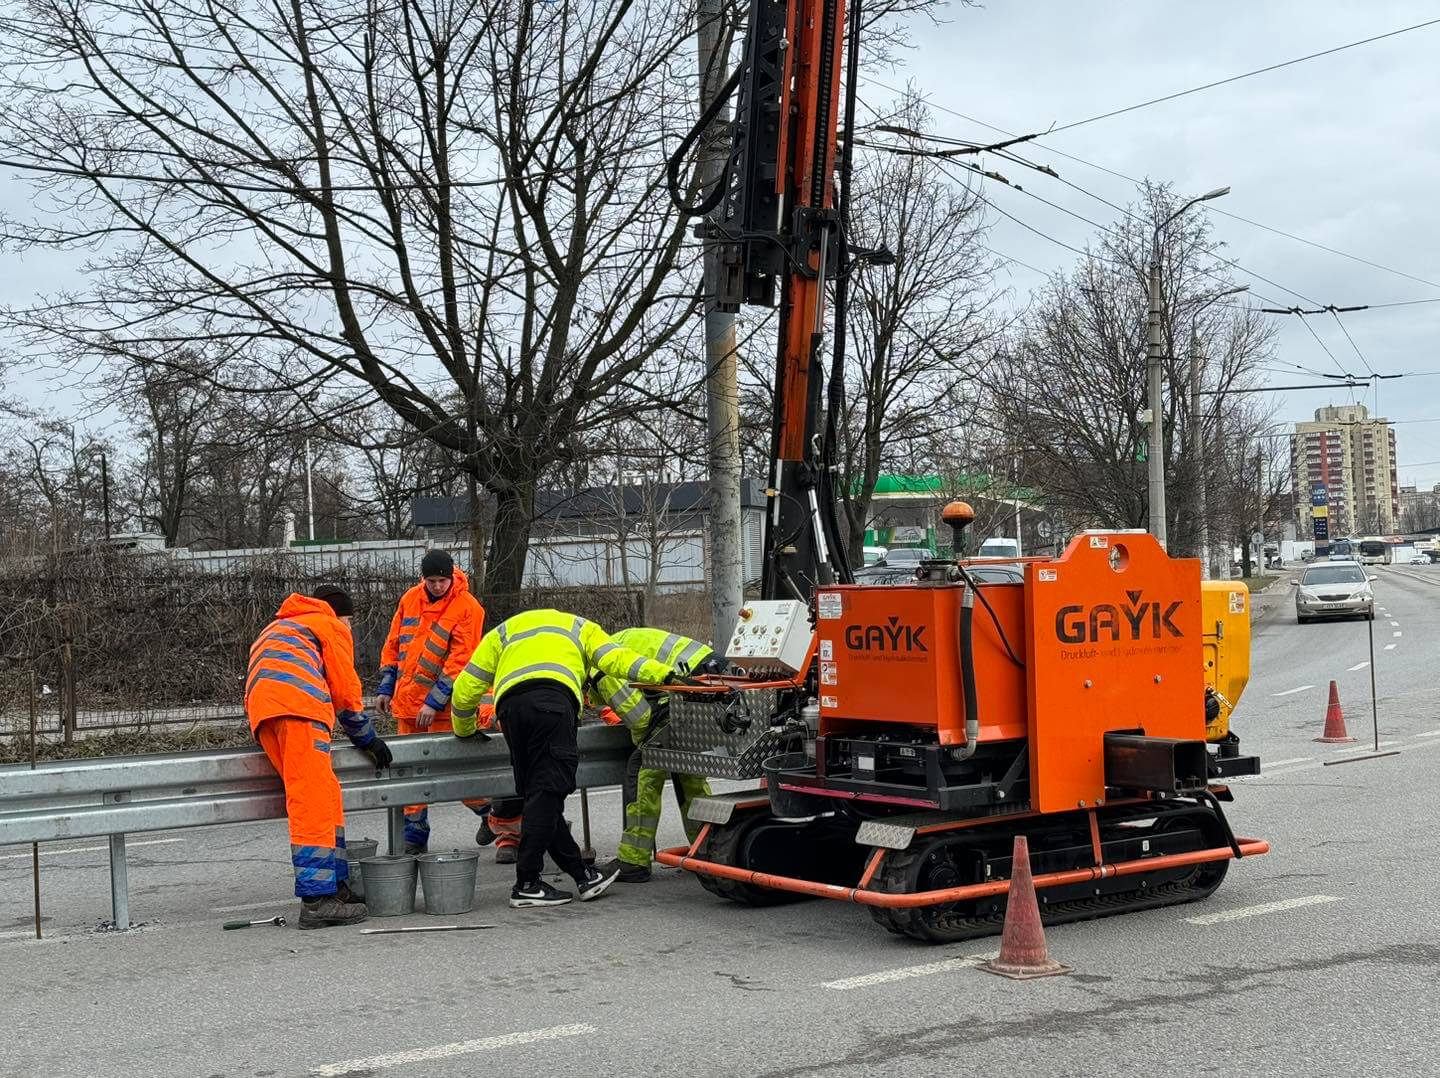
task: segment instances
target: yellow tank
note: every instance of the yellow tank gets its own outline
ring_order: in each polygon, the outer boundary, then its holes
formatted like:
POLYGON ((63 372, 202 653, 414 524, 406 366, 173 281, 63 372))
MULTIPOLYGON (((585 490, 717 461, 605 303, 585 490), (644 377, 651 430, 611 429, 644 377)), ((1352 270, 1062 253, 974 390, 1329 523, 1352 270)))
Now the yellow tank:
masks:
POLYGON ((1219 715, 1207 725, 1207 741, 1218 742, 1228 735, 1230 717, 1248 682, 1250 670, 1251 598, 1246 584, 1230 581, 1203 581, 1202 586, 1203 653, 1206 685, 1217 693, 1220 705, 1219 715))

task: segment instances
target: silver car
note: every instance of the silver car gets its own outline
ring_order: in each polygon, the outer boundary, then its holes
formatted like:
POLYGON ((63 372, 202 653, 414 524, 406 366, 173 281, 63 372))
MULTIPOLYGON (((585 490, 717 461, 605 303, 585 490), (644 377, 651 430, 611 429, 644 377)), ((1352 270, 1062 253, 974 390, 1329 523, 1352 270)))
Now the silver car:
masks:
POLYGON ((1361 566, 1354 562, 1333 561, 1308 567, 1296 583, 1296 620, 1301 623, 1324 617, 1351 616, 1373 619, 1375 608, 1371 582, 1376 578, 1367 575, 1361 566))

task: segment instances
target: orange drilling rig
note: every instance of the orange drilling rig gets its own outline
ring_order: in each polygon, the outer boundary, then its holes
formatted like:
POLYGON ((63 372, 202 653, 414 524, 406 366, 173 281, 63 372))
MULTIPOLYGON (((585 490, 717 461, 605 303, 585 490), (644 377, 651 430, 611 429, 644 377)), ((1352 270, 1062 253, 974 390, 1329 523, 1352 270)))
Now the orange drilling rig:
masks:
MULTIPOLYGON (((830 484, 844 362, 848 272, 861 260, 884 261, 887 251, 853 249, 845 228, 851 140, 837 155, 837 122, 843 96, 846 132, 853 131, 860 1, 833 0, 752 0, 743 61, 721 92, 737 99, 729 170, 710 198, 687 211, 711 214, 700 230, 719 246, 723 266, 711 284, 721 305, 774 304, 779 283, 779 338, 762 598, 746 606, 725 653, 735 673, 669 688, 669 721, 643 750, 646 766, 761 783, 694 802, 690 819, 703 825, 694 844, 658 852, 659 861, 694 872, 709 891, 740 903, 763 906, 808 895, 862 903, 891 932, 939 943, 997 931, 1003 921, 1014 836, 1027 835, 1043 919, 1050 923, 1203 899, 1222 882, 1231 860, 1268 851, 1266 842, 1234 836, 1220 805, 1232 798, 1224 778, 1259 772, 1259 761, 1242 753, 1227 721, 1248 677, 1249 598, 1243 584, 1202 583, 1198 560, 1171 558, 1151 535, 1132 531, 1083 532, 1057 558, 1023 560, 1023 583, 978 583, 961 557, 973 512, 962 502, 945 507, 957 558, 926 561, 908 586, 856 586, 845 560, 830 484)), ((712 105, 671 162, 672 194, 682 157, 719 111, 712 105)))

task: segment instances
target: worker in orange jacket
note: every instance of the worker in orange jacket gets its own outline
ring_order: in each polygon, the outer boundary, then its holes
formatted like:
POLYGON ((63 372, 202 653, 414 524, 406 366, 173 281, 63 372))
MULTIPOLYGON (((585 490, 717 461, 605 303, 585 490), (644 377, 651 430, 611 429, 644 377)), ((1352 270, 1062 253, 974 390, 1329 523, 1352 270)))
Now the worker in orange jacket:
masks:
MULTIPOLYGON (((421 562, 421 581, 404 593, 394 614, 382 654, 381 676, 377 691, 377 706, 382 713, 394 715, 399 735, 451 731, 449 700, 455 678, 483 636, 484 608, 469 590, 467 575, 454 565, 451 555, 442 549, 428 550, 421 562)), ((503 813, 497 816, 489 800, 465 800, 466 807, 486 818, 476 838, 483 844, 498 839, 497 863, 513 863, 519 840, 520 812, 504 813, 506 802, 497 802, 503 813)), ((405 806, 404 851, 412 855, 427 851, 430 832, 427 805, 405 806)))
POLYGON ((367 919, 366 905, 353 899, 349 892, 341 791, 330 762, 331 736, 337 719, 352 743, 368 755, 378 769, 390 766, 392 754, 363 711, 361 685, 354 667, 350 596, 334 585, 322 585, 310 596, 291 594, 251 647, 244 702, 251 732, 283 779, 296 893, 303 901, 298 928, 309 929, 356 923, 367 919))

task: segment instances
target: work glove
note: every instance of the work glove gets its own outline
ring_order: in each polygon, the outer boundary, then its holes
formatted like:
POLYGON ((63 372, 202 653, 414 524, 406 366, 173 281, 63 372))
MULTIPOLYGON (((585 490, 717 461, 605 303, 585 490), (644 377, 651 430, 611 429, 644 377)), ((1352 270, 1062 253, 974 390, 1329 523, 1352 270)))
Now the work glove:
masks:
POLYGON ((390 767, 393 760, 393 753, 383 739, 377 737, 368 745, 363 747, 362 751, 371 759, 377 769, 385 769, 390 767))

